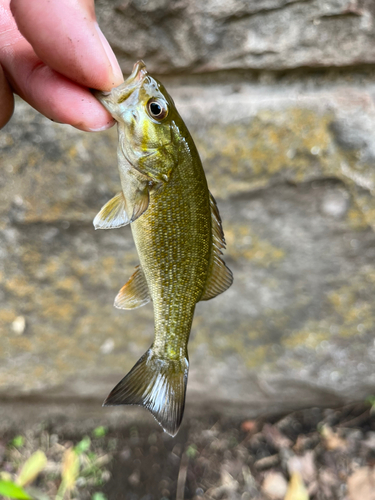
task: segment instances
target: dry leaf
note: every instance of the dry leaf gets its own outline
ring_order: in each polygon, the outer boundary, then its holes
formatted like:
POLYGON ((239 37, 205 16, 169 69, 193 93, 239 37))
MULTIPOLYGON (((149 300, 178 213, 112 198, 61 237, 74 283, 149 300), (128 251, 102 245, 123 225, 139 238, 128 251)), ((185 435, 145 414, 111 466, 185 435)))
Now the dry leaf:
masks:
POLYGON ((18 476, 17 480, 17 484, 21 486, 27 485, 34 481, 38 474, 43 470, 47 463, 47 459, 42 450, 38 450, 27 459, 22 468, 18 476))
POLYGON ((241 430, 244 432, 248 432, 248 433, 256 431, 257 427, 257 421, 255 420, 246 420, 241 423, 241 430))
POLYGON ((57 500, 63 499, 66 492, 74 489, 79 472, 79 458, 77 454, 73 448, 68 448, 65 452, 63 456, 62 467, 62 481, 59 488, 56 498, 57 500))
POLYGON ((289 448, 293 445, 292 441, 283 434, 274 426, 266 423, 263 427, 262 432, 267 441, 277 450, 284 448, 289 448))
POLYGON ((331 498, 340 486, 340 481, 337 475, 331 469, 324 468, 319 471, 319 487, 322 492, 327 498, 331 498))
POLYGON ((233 490, 237 489, 238 485, 238 483, 227 470, 223 467, 221 469, 221 479, 222 487, 223 485, 226 489, 233 490))
POLYGON ((363 467, 358 469, 348 478, 347 483, 348 489, 348 493, 350 500, 375 500, 375 470, 369 467, 363 467))
POLYGON ((62 467, 62 479, 65 483, 68 490, 70 490, 74 488, 79 471, 79 459, 76 453, 73 448, 70 448, 65 451, 63 458, 62 467))
POLYGON ((280 463, 280 459, 279 454, 276 454, 271 456, 265 457, 256 461, 255 461, 254 465, 257 470, 266 470, 279 464, 280 463))
POLYGON ((267 474, 262 485, 262 492, 266 494, 270 499, 275 500, 283 500, 286 494, 288 486, 287 482, 283 475, 279 472, 274 472, 272 471, 267 474))
POLYGON ((339 437, 337 433, 333 432, 333 430, 327 425, 323 425, 323 426, 321 430, 321 434, 325 442, 326 449, 331 451, 333 450, 340 449, 344 449, 348 446, 345 440, 339 437))
POLYGON ((309 450, 301 456, 296 455, 290 458, 288 462, 288 469, 290 474, 295 471, 299 472, 303 480, 307 485, 316 479, 316 468, 314 460, 315 456, 313 451, 309 450))
POLYGON ((287 492, 284 500, 309 500, 309 495, 307 490, 305 486, 300 473, 295 470, 291 475, 289 483, 287 492))

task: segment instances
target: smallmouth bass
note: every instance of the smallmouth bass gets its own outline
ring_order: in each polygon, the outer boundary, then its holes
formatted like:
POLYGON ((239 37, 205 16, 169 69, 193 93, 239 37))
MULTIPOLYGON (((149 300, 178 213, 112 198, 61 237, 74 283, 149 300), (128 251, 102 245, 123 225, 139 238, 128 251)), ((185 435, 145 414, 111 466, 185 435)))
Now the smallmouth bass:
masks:
POLYGON ((108 229, 121 227, 130 223, 140 262, 134 273, 115 298, 115 306, 124 309, 134 309, 152 301, 155 321, 155 338, 150 348, 112 391, 104 402, 104 406, 128 404, 144 406, 149 410, 166 432, 173 436, 177 434, 183 416, 189 365, 187 347, 196 303, 201 300, 208 300, 225 291, 232 283, 234 277, 221 258, 225 243, 220 216, 214 199, 208 189, 204 171, 195 145, 171 98, 161 83, 149 75, 142 60, 135 64, 132 73, 124 83, 107 93, 95 91, 94 94, 117 121, 119 142, 117 155, 122 190, 102 208, 94 220, 95 229, 108 229))

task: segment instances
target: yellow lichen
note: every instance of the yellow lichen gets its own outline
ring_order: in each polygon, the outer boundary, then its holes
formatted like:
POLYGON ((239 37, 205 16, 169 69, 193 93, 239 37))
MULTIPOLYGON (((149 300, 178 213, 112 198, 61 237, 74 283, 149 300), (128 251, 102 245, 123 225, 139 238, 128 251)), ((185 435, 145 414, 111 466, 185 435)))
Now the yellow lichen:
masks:
POLYGON ((35 286, 31 284, 24 276, 15 276, 7 280, 5 284, 5 288, 17 296, 21 298, 29 296, 35 292, 35 286))
POLYGON ((225 234, 228 248, 228 254, 235 259, 243 258, 263 267, 267 267, 284 259, 285 255, 284 250, 276 247, 266 240, 260 238, 249 226, 245 225, 234 224, 232 223, 226 230, 225 234))
POLYGON ((310 349, 315 349, 321 342, 330 338, 330 333, 328 328, 325 329, 321 327, 318 322, 309 322, 305 326, 303 330, 291 332, 287 337, 283 339, 282 344, 285 347, 289 349, 293 349, 297 347, 303 346, 310 349))
POLYGON ((245 353, 245 365, 249 368, 255 368, 264 364, 265 361, 268 356, 269 350, 269 346, 265 345, 261 345, 250 349, 245 353))
POLYGON ((63 290, 68 292, 79 291, 81 287, 79 280, 74 276, 67 276, 60 280, 57 280, 55 285, 57 290, 58 289, 63 290))
POLYGON ((33 350, 33 346, 31 341, 32 340, 28 338, 23 336, 19 336, 15 337, 12 337, 8 338, 8 341, 9 345, 15 347, 19 350, 31 352, 33 350))
POLYGON ((12 309, 0 309, 0 324, 2 323, 4 324, 11 323, 15 320, 17 316, 16 312, 12 309))
POLYGON ((375 325, 375 310, 372 303, 362 297, 363 291, 372 298, 375 292, 371 278, 375 273, 374 271, 366 270, 365 276, 358 275, 351 284, 343 286, 337 290, 332 291, 328 295, 328 300, 337 316, 338 332, 341 336, 345 336, 358 335, 359 333, 372 331, 375 325))
POLYGON ((76 158, 77 154, 77 149, 75 145, 74 145, 69 148, 68 153, 69 157, 72 159, 76 158))
POLYGON ((57 322, 57 321, 61 321, 68 322, 72 320, 78 304, 71 302, 73 301, 63 300, 55 296, 49 298, 45 297, 42 303, 42 307, 41 314, 43 317, 52 319, 57 322))

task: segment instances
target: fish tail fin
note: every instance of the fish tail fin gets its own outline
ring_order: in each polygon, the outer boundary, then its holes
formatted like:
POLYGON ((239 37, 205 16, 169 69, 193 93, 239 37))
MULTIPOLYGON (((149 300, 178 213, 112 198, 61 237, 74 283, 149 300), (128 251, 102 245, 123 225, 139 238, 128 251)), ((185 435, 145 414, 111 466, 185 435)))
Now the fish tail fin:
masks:
POLYGON ((131 405, 139 405, 148 409, 165 431, 172 436, 176 435, 180 427, 184 411, 186 390, 189 364, 187 356, 174 360, 158 357, 151 347, 139 360, 131 370, 117 385, 111 392, 102 406, 131 405))

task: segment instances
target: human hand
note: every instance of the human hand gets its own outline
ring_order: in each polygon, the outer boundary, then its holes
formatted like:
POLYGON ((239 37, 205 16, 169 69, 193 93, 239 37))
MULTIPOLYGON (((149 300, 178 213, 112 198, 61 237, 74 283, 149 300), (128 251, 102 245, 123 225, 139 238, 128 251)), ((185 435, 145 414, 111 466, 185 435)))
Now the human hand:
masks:
POLYGON ((69 124, 81 130, 90 131, 102 130, 113 125, 113 119, 100 103, 92 95, 89 88, 107 91, 123 82, 123 76, 115 56, 96 22, 94 7, 94 0, 31 0, 0 0, 0 128, 5 125, 12 115, 14 103, 13 92, 19 95, 32 106, 53 121, 69 124))

